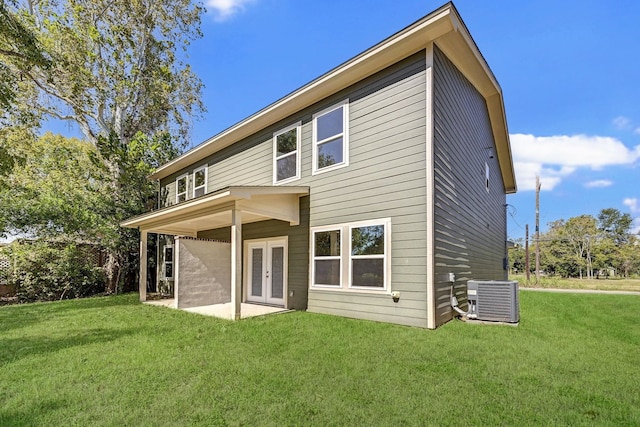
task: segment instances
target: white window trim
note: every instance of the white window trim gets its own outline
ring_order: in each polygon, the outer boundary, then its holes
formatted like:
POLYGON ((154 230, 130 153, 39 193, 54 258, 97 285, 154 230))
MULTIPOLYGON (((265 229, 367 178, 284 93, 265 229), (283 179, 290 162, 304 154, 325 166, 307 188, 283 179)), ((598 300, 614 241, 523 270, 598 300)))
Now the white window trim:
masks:
POLYGON ((390 287, 390 258, 389 253, 391 245, 390 234, 390 219, 385 219, 381 220, 372 220, 349 224, 348 241, 349 249, 347 253, 348 255, 348 264, 349 274, 348 278, 349 288, 354 289, 382 292, 386 292, 390 287), (352 255, 352 231, 354 228, 358 228, 370 226, 377 226, 380 225, 384 227, 384 253, 381 255, 352 255), (352 261, 355 259, 383 259, 383 271, 384 279, 382 288, 362 286, 354 286, 352 282, 353 281, 352 272, 352 261))
POLYGON ((348 166, 349 164, 349 98, 341 102, 323 110, 313 115, 312 126, 312 175, 315 175, 348 166), (317 140, 317 119, 325 114, 342 107, 343 109, 343 132, 338 136, 334 136, 330 138, 320 141, 317 140), (342 135, 343 141, 343 161, 340 163, 318 169, 317 165, 318 151, 318 145, 336 138, 342 135))
POLYGON ((273 170, 273 184, 276 185, 283 184, 300 179, 301 175, 301 168, 300 164, 301 158, 301 130, 302 122, 300 121, 286 128, 281 129, 273 134, 273 160, 272 164, 273 170), (296 160, 296 174, 294 176, 280 180, 277 179, 277 161, 285 157, 293 155, 295 154, 289 153, 277 157, 278 150, 277 149, 277 136, 278 136, 291 130, 296 128, 296 148, 295 152, 296 160))
POLYGON ((203 195, 207 193, 208 177, 208 165, 206 164, 193 170, 193 187, 192 192, 193 198, 197 197, 196 194, 196 190, 200 188, 204 188, 204 192, 203 195), (201 186, 196 187, 195 182, 196 184, 196 173, 204 169, 204 184, 201 186))
POLYGON ((391 257, 391 218, 378 219, 331 225, 314 227, 310 228, 310 264, 309 279, 310 289, 319 290, 347 292, 379 294, 390 294, 392 280, 391 257), (353 258, 351 254, 351 229, 368 226, 379 225, 384 226, 384 254, 372 256, 356 256, 355 259, 370 258, 376 257, 380 258, 384 258, 384 284, 383 288, 352 286, 351 269, 351 262, 353 258), (340 230, 341 236, 340 263, 341 269, 341 286, 323 285, 317 285, 314 283, 315 273, 315 241, 314 236, 316 232, 327 231, 333 230, 340 230))
POLYGON ((182 194, 186 195, 185 196, 185 201, 188 200, 188 185, 189 183, 188 174, 184 174, 182 175, 177 177, 175 183, 175 202, 180 204, 179 200, 179 196, 182 194), (178 193, 178 181, 184 178, 185 180, 185 192, 183 193, 178 193))
POLYGON ((164 253, 163 254, 162 277, 165 280, 174 280, 175 276, 175 268, 174 270, 175 262, 175 253, 174 246, 170 244, 169 245, 165 245, 163 249, 164 253), (172 261, 168 262, 167 260, 166 262, 166 252, 169 247, 172 251, 172 261), (167 264, 171 264, 172 266, 172 276, 167 276, 166 272, 166 268, 167 264))
POLYGON ((311 231, 310 253, 311 255, 310 283, 313 288, 338 289, 342 288, 342 284, 344 280, 344 271, 345 271, 343 258, 344 250, 344 227, 340 226, 323 226, 321 227, 314 227, 311 231), (315 263, 316 259, 315 250, 315 234, 319 232, 325 232, 328 231, 340 231, 340 256, 326 256, 318 257, 322 260, 333 260, 338 259, 340 262, 340 285, 316 284, 315 281, 315 263))

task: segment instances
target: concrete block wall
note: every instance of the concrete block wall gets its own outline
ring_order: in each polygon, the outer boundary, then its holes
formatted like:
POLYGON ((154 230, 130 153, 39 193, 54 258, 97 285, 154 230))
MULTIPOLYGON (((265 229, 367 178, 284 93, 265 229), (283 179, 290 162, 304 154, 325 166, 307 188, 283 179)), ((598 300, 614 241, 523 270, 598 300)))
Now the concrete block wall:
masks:
POLYGON ((217 241, 192 239, 179 237, 176 241, 177 252, 174 257, 177 265, 175 292, 177 308, 185 308, 231 302, 231 243, 217 241))

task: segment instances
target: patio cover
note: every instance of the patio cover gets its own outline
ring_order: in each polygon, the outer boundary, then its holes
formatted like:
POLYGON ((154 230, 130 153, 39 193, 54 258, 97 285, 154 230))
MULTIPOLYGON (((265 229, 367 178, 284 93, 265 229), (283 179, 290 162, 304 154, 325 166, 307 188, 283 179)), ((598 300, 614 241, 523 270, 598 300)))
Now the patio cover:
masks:
POLYGON ((231 226, 231 301, 234 319, 240 319, 242 270, 242 224, 272 219, 286 221, 293 225, 299 225, 299 198, 309 194, 309 187, 295 186, 230 186, 196 198, 122 221, 120 226, 130 228, 137 228, 140 232, 140 277, 139 288, 141 301, 146 301, 147 263, 147 232, 197 237, 198 231, 231 226))

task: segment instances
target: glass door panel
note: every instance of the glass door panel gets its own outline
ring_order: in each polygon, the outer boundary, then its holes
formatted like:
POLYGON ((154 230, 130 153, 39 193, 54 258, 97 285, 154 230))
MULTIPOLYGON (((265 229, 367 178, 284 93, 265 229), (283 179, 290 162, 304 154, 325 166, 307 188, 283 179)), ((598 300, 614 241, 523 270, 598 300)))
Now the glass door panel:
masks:
POLYGON ((270 278, 269 282, 270 288, 268 293, 270 302, 277 303, 283 303, 284 293, 284 246, 270 246, 270 278))
POLYGON ((266 262, 265 256, 266 248, 266 243, 251 243, 249 246, 248 257, 249 255, 248 264, 249 270, 247 275, 248 279, 248 291, 247 300, 253 302, 266 302, 265 294, 266 270, 265 266, 266 262))

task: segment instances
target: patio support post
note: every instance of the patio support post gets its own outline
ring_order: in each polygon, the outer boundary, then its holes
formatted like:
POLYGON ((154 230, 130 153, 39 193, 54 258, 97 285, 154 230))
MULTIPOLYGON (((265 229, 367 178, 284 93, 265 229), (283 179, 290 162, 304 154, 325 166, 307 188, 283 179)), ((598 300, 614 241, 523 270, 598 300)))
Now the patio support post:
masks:
POLYGON ((140 301, 146 301, 147 279, 147 231, 140 230, 140 244, 139 283, 139 295, 140 301))
POLYGON ((241 300, 242 296, 241 292, 242 274, 242 212, 234 207, 231 211, 232 220, 231 231, 231 298, 233 319, 238 321, 241 317, 241 300))

